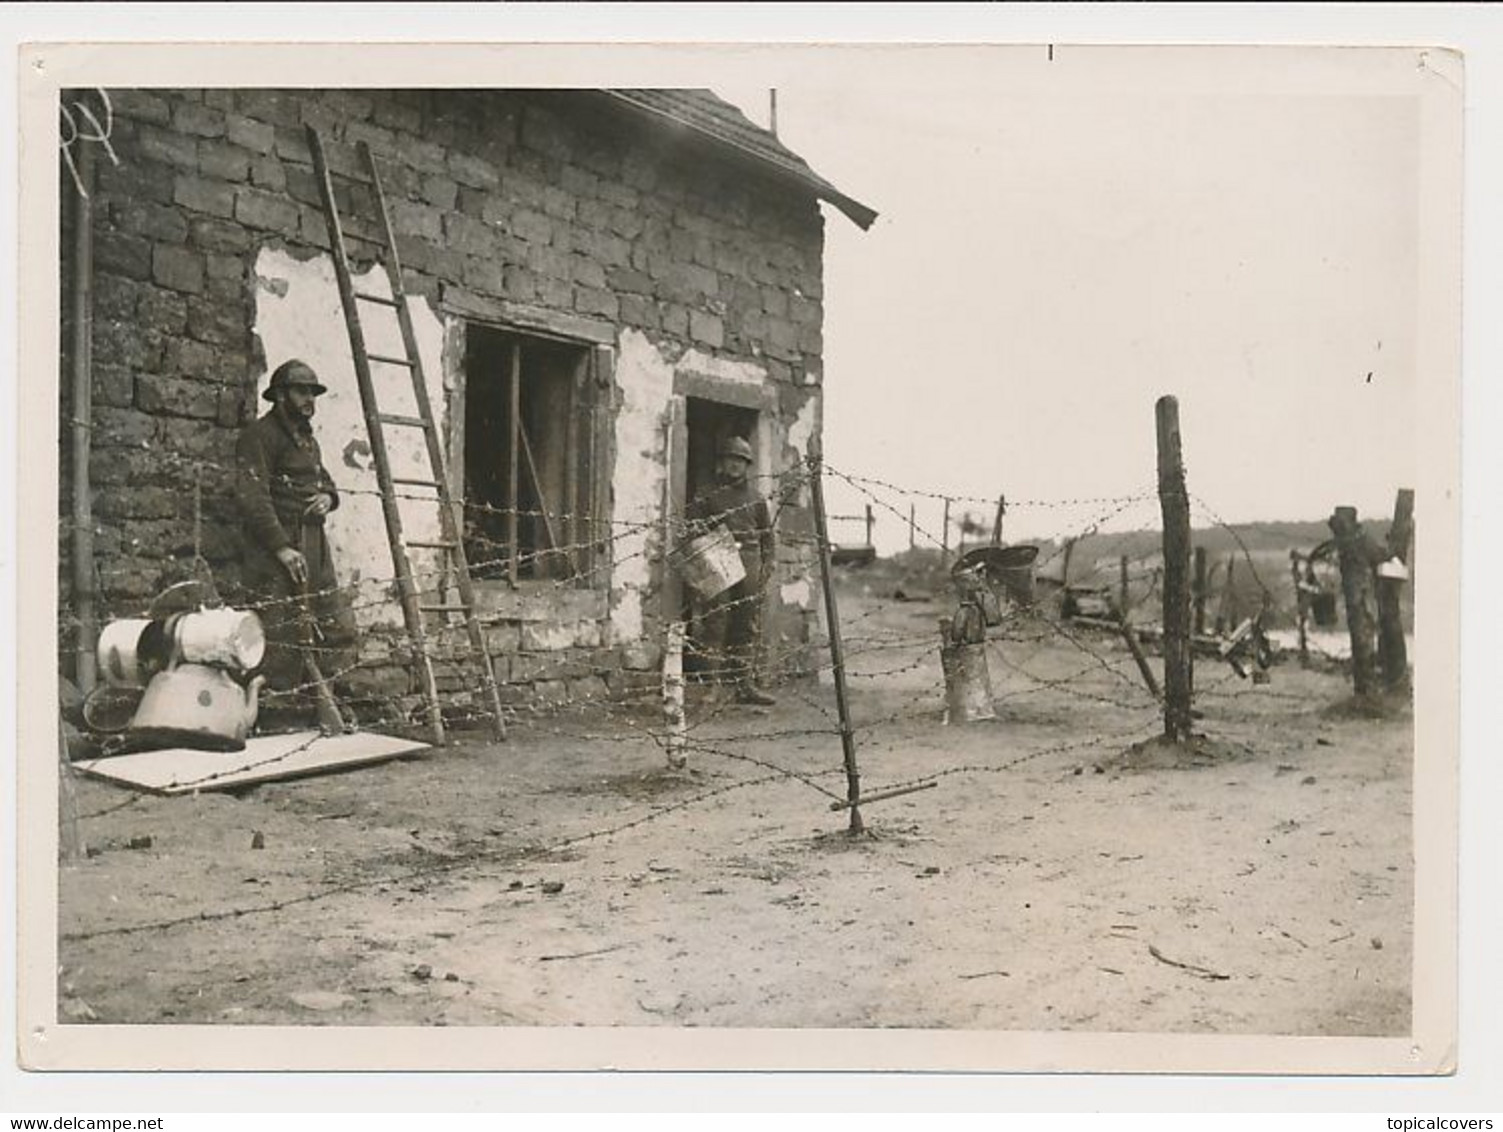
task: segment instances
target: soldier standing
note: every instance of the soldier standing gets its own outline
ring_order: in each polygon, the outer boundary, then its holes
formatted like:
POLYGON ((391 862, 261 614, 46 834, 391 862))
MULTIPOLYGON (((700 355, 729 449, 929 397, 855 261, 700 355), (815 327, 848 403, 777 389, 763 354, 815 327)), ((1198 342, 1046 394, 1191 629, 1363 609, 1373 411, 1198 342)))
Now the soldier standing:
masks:
POLYGON ((691 500, 687 513, 691 535, 724 525, 736 539, 746 578, 710 600, 702 624, 703 645, 716 660, 723 679, 735 685, 737 702, 764 705, 775 704, 775 699, 757 686, 755 669, 759 644, 762 598, 775 562, 775 535, 768 504, 747 482, 754 462, 752 447, 743 437, 731 436, 720 446, 716 483, 691 500))
MULTIPOLYGON (((327 390, 310 366, 296 359, 281 364, 272 375, 263 397, 274 404, 271 410, 243 430, 237 443, 236 500, 241 519, 244 548, 243 582, 258 604, 267 635, 268 647, 263 669, 272 693, 304 688, 304 659, 310 656, 324 673, 338 670, 355 640, 354 615, 338 584, 325 530, 325 517, 339 506, 339 494, 323 463, 312 429, 317 397, 327 390), (304 594, 313 625, 311 649, 307 639, 304 594)), ((296 696, 298 706, 308 698, 296 696)))

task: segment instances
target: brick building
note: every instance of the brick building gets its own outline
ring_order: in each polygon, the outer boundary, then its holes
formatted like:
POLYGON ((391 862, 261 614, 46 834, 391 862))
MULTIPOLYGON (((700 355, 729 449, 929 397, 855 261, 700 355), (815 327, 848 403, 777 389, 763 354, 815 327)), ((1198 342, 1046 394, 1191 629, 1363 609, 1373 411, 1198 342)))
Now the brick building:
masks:
MULTIPOLYGON (((779 500, 783 548, 766 610, 771 665, 797 669, 815 608, 805 492, 790 476, 820 432, 823 200, 866 228, 875 214, 828 184, 774 138, 706 91, 109 90, 111 160, 100 146, 86 203, 62 177, 64 330, 63 433, 86 431, 62 466, 62 514, 85 515, 93 538, 78 542, 65 517, 61 545, 65 651, 87 641, 89 626, 137 613, 196 553, 209 563, 225 597, 234 600, 239 546, 229 492, 236 431, 266 406, 258 397, 272 368, 291 356, 310 361, 328 386, 314 428, 344 501, 328 525, 342 580, 351 585, 364 630, 359 680, 372 696, 406 707, 416 689, 403 660, 390 557, 304 128, 319 130, 335 173, 356 172, 355 143, 368 142, 381 167, 434 406, 444 433, 499 675, 512 702, 603 696, 656 667, 662 616, 683 610, 683 596, 661 553, 685 500, 711 472, 715 444, 732 432, 752 439, 767 494, 779 500), (510 382, 515 381, 529 452, 510 453, 510 382), (93 404, 76 405, 67 375, 83 371, 93 404), (504 524, 512 507, 522 513, 514 542, 504 524), (87 493, 74 481, 87 458, 87 493), (94 569, 73 570, 79 551, 94 569)), ((382 289, 369 193, 353 181, 338 184, 362 290, 382 289)), ((389 437, 395 474, 420 464, 419 437, 389 437)), ((434 508, 403 504, 410 538, 437 530, 434 508)), ((373 352, 382 352, 382 330, 367 321, 373 352)), ((440 566, 413 552, 419 573, 440 566)), ((399 393, 382 409, 404 411, 399 393)))

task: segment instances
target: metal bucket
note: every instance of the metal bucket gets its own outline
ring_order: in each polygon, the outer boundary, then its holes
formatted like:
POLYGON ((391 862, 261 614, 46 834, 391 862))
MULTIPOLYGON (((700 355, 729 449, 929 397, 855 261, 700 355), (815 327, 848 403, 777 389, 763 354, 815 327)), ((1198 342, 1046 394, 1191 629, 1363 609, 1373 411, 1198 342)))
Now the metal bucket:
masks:
POLYGON ((1004 591, 1011 601, 1021 605, 1031 605, 1034 600, 1034 566, 1040 549, 1033 545, 1020 545, 1004 548, 994 569, 1004 591))
POLYGON ((174 634, 180 658, 187 662, 221 667, 241 671, 249 671, 259 665, 264 657, 266 641, 263 625, 256 613, 223 607, 182 614, 175 623, 174 634))
POLYGON ((1039 549, 1036 545, 1016 545, 1008 547, 986 546, 975 548, 962 556, 952 568, 952 573, 957 575, 964 570, 980 570, 992 592, 1006 596, 1011 602, 1022 605, 1032 605, 1034 598, 1034 568, 1039 549))
POLYGON ((703 598, 713 598, 745 579, 745 570, 735 538, 725 526, 719 526, 711 531, 691 539, 686 543, 680 556, 680 568, 687 583, 703 598))
POLYGON ((161 668, 166 658, 160 655, 160 623, 147 619, 127 619, 110 623, 101 633, 96 648, 96 657, 99 673, 107 684, 121 688, 143 688, 152 675, 161 668))

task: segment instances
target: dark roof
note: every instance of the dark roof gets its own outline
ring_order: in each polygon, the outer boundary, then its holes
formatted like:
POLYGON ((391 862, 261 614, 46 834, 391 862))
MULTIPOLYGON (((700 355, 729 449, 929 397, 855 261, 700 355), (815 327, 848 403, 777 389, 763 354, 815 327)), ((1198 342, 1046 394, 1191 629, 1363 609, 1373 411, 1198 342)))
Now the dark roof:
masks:
POLYGON ((794 181, 813 191, 816 198, 830 202, 863 229, 868 229, 878 214, 874 210, 839 191, 835 186, 814 172, 805 160, 782 144, 773 133, 754 124, 733 105, 721 99, 709 90, 615 89, 603 93, 644 113, 691 130, 756 162, 782 178, 794 181))

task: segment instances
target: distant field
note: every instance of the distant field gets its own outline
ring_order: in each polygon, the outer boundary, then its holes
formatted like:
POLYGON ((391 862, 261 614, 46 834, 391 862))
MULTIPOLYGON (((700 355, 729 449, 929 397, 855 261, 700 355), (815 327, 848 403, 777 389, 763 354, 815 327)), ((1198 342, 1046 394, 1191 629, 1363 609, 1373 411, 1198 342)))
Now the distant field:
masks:
MULTIPOLYGON (((1192 530, 1192 543, 1207 550, 1208 577, 1205 613, 1207 630, 1214 630, 1218 619, 1232 625, 1266 607, 1265 626, 1286 629, 1296 624, 1297 614, 1289 555, 1290 549, 1305 554, 1330 538, 1330 531, 1322 521, 1266 522, 1192 530)), ((1099 586, 1116 592, 1120 584, 1120 559, 1127 556, 1129 601, 1141 622, 1156 621, 1161 593, 1161 534, 1155 529, 1087 536, 1077 541, 1070 555, 1068 581, 1071 586, 1099 586)), ((922 549, 903 553, 874 567, 879 571, 890 564, 914 581, 926 579, 929 586, 941 584, 937 551, 922 549)), ((1335 596, 1337 628, 1345 630, 1345 616, 1339 573, 1333 560, 1316 566, 1319 583, 1335 596)), ((1060 580, 1064 554, 1059 542, 1040 542, 1037 577, 1060 580)), ((1381 520, 1363 524, 1369 537, 1382 543, 1390 523, 1381 520)), ((1402 606, 1406 627, 1413 627, 1412 587, 1406 585, 1402 606)))

